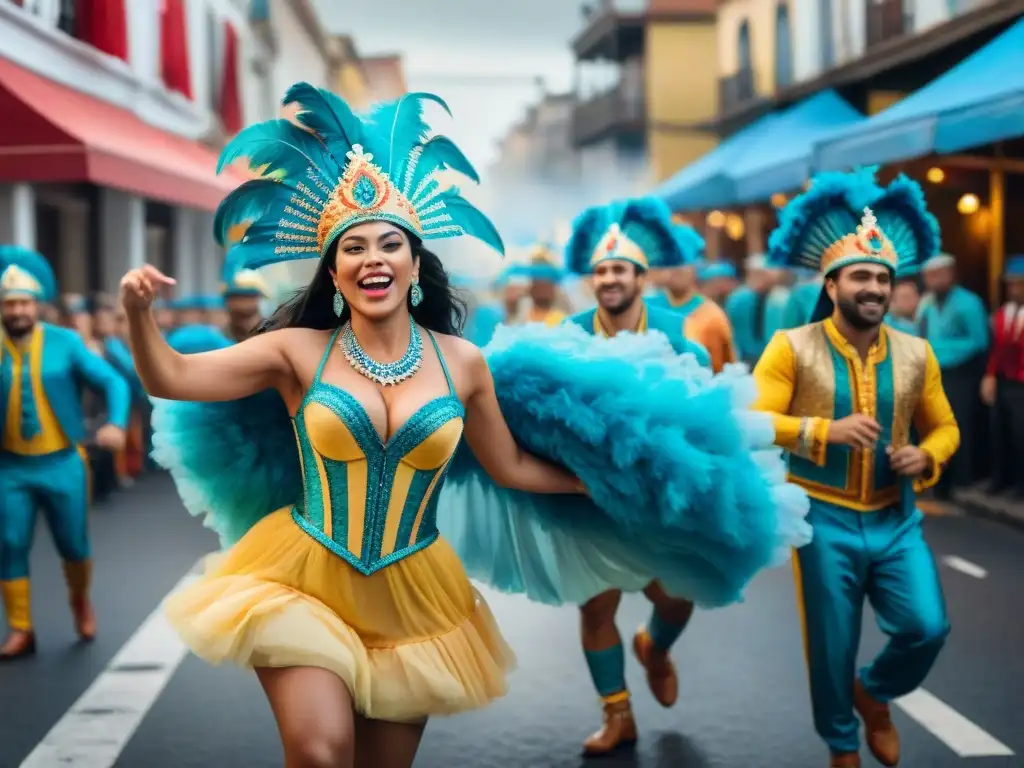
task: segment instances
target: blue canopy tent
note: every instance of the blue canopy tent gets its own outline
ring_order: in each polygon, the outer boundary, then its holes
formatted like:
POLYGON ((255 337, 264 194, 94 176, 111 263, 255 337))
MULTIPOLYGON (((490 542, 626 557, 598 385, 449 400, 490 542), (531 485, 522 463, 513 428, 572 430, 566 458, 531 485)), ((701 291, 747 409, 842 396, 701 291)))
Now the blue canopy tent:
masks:
POLYGON ((819 142, 815 148, 815 170, 839 170, 860 165, 883 164, 938 153, 951 153, 1005 139, 1024 135, 1024 19, 1020 19, 1000 35, 965 59, 955 67, 888 109, 864 121, 860 125, 819 142))
POLYGON ((734 202, 734 184, 728 173, 730 167, 745 153, 747 148, 760 137, 772 132, 773 125, 779 119, 777 115, 771 114, 763 117, 724 140, 719 145, 678 172, 655 190, 653 194, 663 199, 673 211, 706 209, 729 206, 734 202))
POLYGON ((863 116, 831 89, 809 97, 786 110, 763 117, 747 128, 730 137, 716 148, 685 168, 656 191, 675 211, 724 207, 766 200, 776 192, 799 188, 809 176, 814 141, 837 130, 864 120, 863 116))
POLYGON ((752 203, 769 199, 775 193, 799 189, 813 173, 812 163, 814 142, 865 121, 864 116, 850 105, 832 89, 815 94, 800 102, 781 115, 771 131, 750 145, 747 152, 731 167, 729 174, 735 181, 736 202, 741 203, 752 203))

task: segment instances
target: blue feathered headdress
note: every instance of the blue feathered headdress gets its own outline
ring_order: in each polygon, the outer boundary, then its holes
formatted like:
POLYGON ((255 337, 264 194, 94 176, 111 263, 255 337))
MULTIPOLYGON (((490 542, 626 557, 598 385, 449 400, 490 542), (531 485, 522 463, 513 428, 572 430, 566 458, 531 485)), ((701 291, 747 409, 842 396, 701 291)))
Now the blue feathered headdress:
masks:
POLYGON ((674 224, 677 240, 679 241, 684 264, 697 266, 699 268, 704 257, 706 244, 704 239, 695 228, 687 224, 678 223, 674 224))
POLYGON ((57 298, 57 283, 53 270, 48 261, 43 255, 33 250, 13 245, 2 245, 0 249, 0 293, 5 296, 17 294, 29 296, 39 301, 51 303, 57 298))
POLYGON ((555 255, 550 245, 543 243, 536 243, 531 247, 528 262, 524 264, 518 264, 510 267, 507 271, 507 277, 518 277, 533 281, 542 281, 556 283, 562 282, 566 276, 565 270, 557 263, 555 255))
POLYGON ((686 252, 693 244, 682 239, 677 225, 672 222, 670 209, 660 198, 648 197, 617 201, 607 205, 591 207, 578 216, 573 224, 573 230, 566 247, 566 262, 569 270, 578 274, 590 273, 599 262, 611 259, 631 261, 643 270, 681 266, 687 263, 686 252))
POLYGON ((230 249, 225 259, 222 275, 222 294, 224 298, 249 296, 248 297, 270 298, 270 291, 262 275, 257 270, 246 268, 243 256, 239 248, 236 246, 230 249))
MULTIPOLYGON (((825 276, 849 264, 868 262, 886 266, 897 276, 913 274, 921 264, 939 251, 941 244, 938 221, 927 209, 921 186, 902 174, 886 187, 881 187, 875 180, 875 168, 865 168, 849 173, 823 173, 815 178, 807 192, 793 199, 780 213, 780 223, 768 239, 768 261, 770 266, 815 269, 825 276)), ((811 320, 819 320, 832 313, 832 304, 824 290, 811 320)))
POLYGON ((477 237, 503 254, 502 239, 490 220, 441 179, 440 171, 452 170, 478 181, 477 173, 461 151, 445 136, 429 136, 429 127, 423 119, 423 104, 433 102, 448 110, 442 99, 427 93, 412 93, 380 106, 366 117, 359 117, 336 94, 300 82, 290 88, 282 103, 297 106, 296 123, 282 119, 255 124, 241 131, 222 151, 218 171, 243 157, 260 178, 246 182, 227 196, 217 210, 214 225, 215 238, 224 247, 236 241, 246 269, 289 260, 322 257, 340 234, 354 225, 374 221, 391 221, 424 240, 466 235, 477 237))

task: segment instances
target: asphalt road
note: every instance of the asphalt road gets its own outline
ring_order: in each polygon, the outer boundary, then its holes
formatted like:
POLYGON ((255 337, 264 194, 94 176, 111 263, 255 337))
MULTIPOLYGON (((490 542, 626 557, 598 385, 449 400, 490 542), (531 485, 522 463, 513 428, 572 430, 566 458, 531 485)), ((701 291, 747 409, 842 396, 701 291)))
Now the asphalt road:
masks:
MULTIPOLYGON (((34 659, 0 666, 0 768, 109 768, 275 767, 283 764, 273 720, 253 676, 231 668, 212 668, 184 654, 158 621, 146 622, 164 596, 216 544, 213 536, 181 510, 168 479, 157 475, 92 512, 100 637, 90 646, 75 645, 57 560, 48 536, 41 531, 33 558, 35 607, 41 652, 34 659), (57 752, 39 746, 48 735, 57 752)), ((632 658, 628 669, 642 739, 633 753, 593 762, 598 765, 688 768, 812 768, 826 765, 825 751, 812 731, 791 575, 787 567, 759 577, 742 606, 698 614, 674 652, 681 675, 681 702, 668 711, 654 703, 632 658)), ((989 521, 945 516, 928 520, 927 534, 939 559, 954 632, 926 687, 894 710, 904 743, 904 765, 913 768, 1024 766, 1024 534, 989 521)), ((416 765, 422 768, 570 768, 591 764, 578 756, 581 740, 599 724, 599 707, 589 683, 578 642, 576 610, 538 607, 514 597, 487 595, 520 660, 510 695, 485 711, 431 722, 416 765)), ((648 615, 645 601, 627 598, 619 614, 625 636, 648 615)), ((882 639, 872 623, 866 621, 864 655, 879 649, 882 639)))

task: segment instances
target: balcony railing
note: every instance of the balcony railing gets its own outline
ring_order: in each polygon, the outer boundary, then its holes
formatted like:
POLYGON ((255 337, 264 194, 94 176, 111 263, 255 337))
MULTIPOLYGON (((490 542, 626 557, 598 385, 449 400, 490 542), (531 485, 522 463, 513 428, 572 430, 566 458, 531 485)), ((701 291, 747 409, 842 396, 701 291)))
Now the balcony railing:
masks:
POLYGON ((905 9, 903 0, 866 0, 866 47, 871 47, 892 39, 901 37, 912 31, 912 15, 905 9))
POLYGON ((610 90, 577 104, 574 110, 572 120, 572 132, 573 142, 577 147, 592 143, 608 135, 640 132, 645 124, 644 94, 642 88, 628 87, 621 83, 610 90))
POLYGON ((755 98, 756 94, 753 69, 745 68, 740 70, 735 74, 720 78, 719 82, 720 112, 725 113, 755 98))

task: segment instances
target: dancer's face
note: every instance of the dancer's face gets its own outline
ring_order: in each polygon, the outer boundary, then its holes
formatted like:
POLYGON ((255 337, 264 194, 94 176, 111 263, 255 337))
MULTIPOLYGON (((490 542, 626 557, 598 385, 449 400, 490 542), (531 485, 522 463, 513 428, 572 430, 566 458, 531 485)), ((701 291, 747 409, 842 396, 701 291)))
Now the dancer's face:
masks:
POLYGON ((645 285, 645 274, 631 262, 618 259, 609 259, 599 263, 594 267, 592 281, 596 297, 601 308, 612 315, 618 315, 629 309, 641 296, 645 285))
POLYGON ((343 233, 339 239, 332 276, 336 289, 340 291, 351 311, 372 320, 381 320, 405 308, 413 281, 418 277, 418 260, 414 257, 410 241, 406 233, 396 225, 384 222, 372 222, 355 226, 343 233))
POLYGON ((889 269, 878 264, 860 263, 841 268, 838 273, 826 280, 826 287, 829 296, 845 320, 855 328, 864 330, 878 326, 882 323, 888 310, 892 295, 892 275, 889 269))
POLYGON ((11 338, 16 339, 22 338, 34 328, 38 318, 38 304, 36 300, 22 295, 14 294, 0 302, 0 314, 5 331, 11 338))

